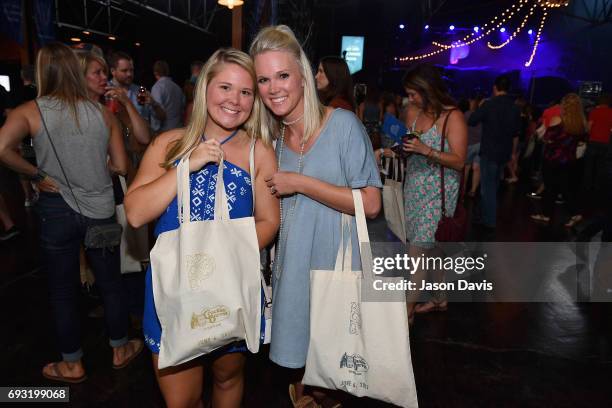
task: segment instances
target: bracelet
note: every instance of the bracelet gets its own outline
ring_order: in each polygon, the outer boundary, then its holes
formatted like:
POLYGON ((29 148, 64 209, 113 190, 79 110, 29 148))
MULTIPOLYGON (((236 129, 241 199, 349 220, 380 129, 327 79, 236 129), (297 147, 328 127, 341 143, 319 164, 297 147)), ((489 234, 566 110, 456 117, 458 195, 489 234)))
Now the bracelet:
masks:
POLYGON ((426 156, 426 157, 429 161, 431 158, 432 152, 433 154, 434 149, 430 147, 430 149, 426 156))
POLYGON ((42 170, 38 168, 37 167, 37 171, 35 175, 29 177, 30 180, 35 183, 38 183, 42 181, 49 176, 48 175, 48 174, 42 170))

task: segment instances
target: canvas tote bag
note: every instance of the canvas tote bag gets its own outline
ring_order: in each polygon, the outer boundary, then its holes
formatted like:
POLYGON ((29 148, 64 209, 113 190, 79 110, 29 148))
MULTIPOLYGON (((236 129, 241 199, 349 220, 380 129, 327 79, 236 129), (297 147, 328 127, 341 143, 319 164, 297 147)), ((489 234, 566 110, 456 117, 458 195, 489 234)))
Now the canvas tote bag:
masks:
POLYGON ((387 176, 385 180, 382 193, 384 214, 388 227, 391 231, 401 242, 406 243, 406 225, 404 209, 403 189, 404 169, 404 165, 403 161, 400 157, 396 157, 391 160, 387 158, 386 165, 387 176), (391 163, 393 163, 393 174, 389 173, 391 163))
MULTIPOLYGON (((177 198, 180 225, 178 229, 160 234, 151 253, 152 277, 155 306, 162 329, 158 369, 181 364, 238 340, 245 340, 248 350, 255 353, 259 350, 261 317, 261 286, 259 248, 256 234, 254 216, 230 220, 227 198, 223 181, 223 159, 220 164, 216 179, 214 220, 190 221, 189 156, 180 161, 177 167, 177 198)), ((253 143, 250 156, 251 170, 253 167, 253 143)))
MULTIPOLYGON (((351 235, 349 230, 348 247, 343 255, 343 242, 339 248, 334 271, 320 270, 311 270, 310 321, 310 338, 303 384, 332 389, 339 389, 359 397, 368 397, 388 402, 403 407, 417 407, 418 405, 411 359, 406 306, 405 302, 362 302, 362 288, 365 284, 362 271, 351 271, 351 235)), ((353 191, 357 227, 362 265, 371 265, 371 253, 361 194, 358 189, 353 191)), ((350 227, 353 217, 343 214, 343 232, 346 224, 350 227)))
MULTIPOLYGON (((149 262, 149 252, 148 229, 147 224, 138 228, 134 228, 130 226, 127 220, 123 203, 116 206, 116 215, 117 221, 123 228, 120 245, 121 273, 123 274, 142 271, 142 262, 149 262)), ((118 176, 122 190, 125 196, 127 189, 125 176, 118 176)))

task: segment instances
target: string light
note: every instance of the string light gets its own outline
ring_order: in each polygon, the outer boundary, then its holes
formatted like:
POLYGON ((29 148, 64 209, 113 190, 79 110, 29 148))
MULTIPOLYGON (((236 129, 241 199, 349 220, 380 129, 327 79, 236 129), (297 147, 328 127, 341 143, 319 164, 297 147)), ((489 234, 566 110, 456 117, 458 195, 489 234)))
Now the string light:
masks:
MULTIPOLYGON (((473 32, 467 35, 459 41, 462 45, 469 45, 481 39, 499 27, 516 13, 522 9, 530 0, 519 0, 519 2, 506 9, 500 16, 496 16, 479 28, 480 34, 476 31, 473 32), (488 29, 486 28, 490 26, 494 26, 488 29), (501 18, 501 21, 496 21, 501 18), (510 14, 506 16, 509 12, 510 14)), ((449 49, 450 48, 457 48, 452 44, 443 44, 436 42, 432 42, 432 45, 449 49)))
MULTIPOLYGON (((529 60, 525 64, 526 68, 530 66, 536 54, 549 9, 564 7, 569 4, 569 0, 520 0, 503 11, 500 15, 493 17, 490 21, 476 29, 462 39, 449 44, 432 41, 431 45, 437 47, 438 49, 421 54, 407 57, 400 57, 395 60, 401 62, 420 60, 431 57, 453 48, 457 48, 470 45, 486 37, 501 27, 505 23, 511 19, 529 3, 532 3, 531 7, 524 17, 521 23, 504 42, 497 45, 487 42, 488 48, 495 50, 503 48, 517 37, 534 13, 537 7, 542 8, 543 13, 529 60)), ((531 28, 528 34, 532 34, 531 28)))
POLYGON ((488 48, 496 50, 504 47, 512 41, 521 31, 525 26, 529 19, 533 14, 538 3, 534 3, 529 11, 526 15, 518 28, 512 33, 510 37, 500 44, 498 45, 494 45, 490 42, 487 43, 488 48))
POLYGON ((544 6, 543 9, 544 10, 543 14, 537 33, 533 48, 530 57, 526 63, 524 65, 525 67, 529 67, 533 61, 534 57, 535 57, 541 36, 548 12, 546 6, 544 6))

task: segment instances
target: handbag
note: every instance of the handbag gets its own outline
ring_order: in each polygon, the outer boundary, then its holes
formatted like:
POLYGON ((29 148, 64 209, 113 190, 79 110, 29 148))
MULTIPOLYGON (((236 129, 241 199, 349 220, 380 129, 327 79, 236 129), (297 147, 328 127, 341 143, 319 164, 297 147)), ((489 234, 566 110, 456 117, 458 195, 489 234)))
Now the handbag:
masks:
MULTIPOLYGON (((123 227, 123 231, 121 235, 120 245, 121 273, 123 274, 135 272, 141 272, 143 269, 143 263, 149 262, 149 249, 148 226, 144 225, 138 228, 134 228, 128 223, 122 199, 120 204, 115 206, 117 222, 123 227)), ((127 191, 127 185, 125 176, 118 176, 118 186, 122 195, 127 191)))
MULTIPOLYGON (((352 271, 352 255, 351 228, 353 217, 343 213, 341 239, 334 270, 311 270, 310 275, 310 337, 305 372, 302 382, 307 385, 341 390, 359 397, 368 397, 388 402, 403 407, 417 407, 418 403, 411 359, 408 321, 405 297, 401 296, 402 301, 366 301, 361 298, 367 281, 362 270, 352 271), (346 251, 344 251, 345 229, 349 230, 346 251)), ((359 250, 363 271, 370 271, 372 266, 371 250, 360 190, 354 189, 353 193, 359 250)), ((389 278, 398 283, 401 278, 389 278)))
POLYGON ((403 194, 403 186, 405 174, 404 169, 404 160, 397 156, 394 158, 386 158, 386 163, 385 170, 387 175, 384 182, 382 194, 384 215, 389 229, 401 242, 406 243, 406 225, 403 194), (391 166, 393 166, 393 172, 390 174, 391 166))
MULTIPOLYGON (((122 226, 117 223, 109 223, 111 224, 95 225, 91 225, 87 227, 86 233, 84 239, 84 246, 88 249, 92 249, 113 248, 121 244, 122 226)), ((40 113, 41 121, 46 132, 55 155, 67 185, 72 195, 80 215, 84 216, 81 210, 78 202, 64 169, 54 144, 50 133, 48 129, 38 102, 36 100, 36 105, 40 113)))
MULTIPOLYGON (((447 216, 445 201, 445 187, 444 166, 440 164, 441 186, 441 217, 438 223, 437 229, 435 233, 435 239, 439 242, 458 242, 464 240, 467 232, 467 213, 459 197, 456 206, 454 214, 452 217, 447 216)), ((441 151, 444 151, 448 119, 452 110, 445 116, 441 138, 441 151)), ((463 195, 463 173, 460 180, 459 195, 463 195)))
MULTIPOLYGON (((159 369, 184 363, 235 341, 245 340, 247 348, 254 353, 259 350, 261 321, 261 285, 260 254, 253 216, 235 219, 230 218, 223 177, 223 159, 220 164, 216 177, 214 220, 192 221, 189 178, 189 155, 186 155, 177 165, 177 202, 179 218, 179 228, 159 235, 151 252, 152 282, 155 306, 162 329, 158 365, 159 369)), ((250 152, 251 169, 253 169, 253 143, 250 152)))

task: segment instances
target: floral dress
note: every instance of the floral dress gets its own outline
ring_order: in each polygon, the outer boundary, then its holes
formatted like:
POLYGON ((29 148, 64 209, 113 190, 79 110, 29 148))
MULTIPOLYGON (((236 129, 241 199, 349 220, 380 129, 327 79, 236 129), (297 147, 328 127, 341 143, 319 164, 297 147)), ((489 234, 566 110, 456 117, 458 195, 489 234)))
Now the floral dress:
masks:
MULTIPOLYGON (((411 154, 407 160, 406 173, 406 180, 404 186, 404 207, 406 219, 406 226, 407 238, 411 244, 425 248, 432 248, 435 244, 435 234, 441 215, 441 180, 440 165, 430 162, 425 156, 418 154, 411 154)), ((459 191, 460 173, 447 167, 444 171, 445 179, 445 199, 447 216, 453 216, 455 209, 459 191)), ((420 136, 420 141, 429 147, 440 150, 441 136, 435 123, 431 128, 420 136)), ((447 138, 444 148, 445 153, 450 150, 447 138)), ((416 119, 412 126, 413 131, 416 124, 416 119)))

